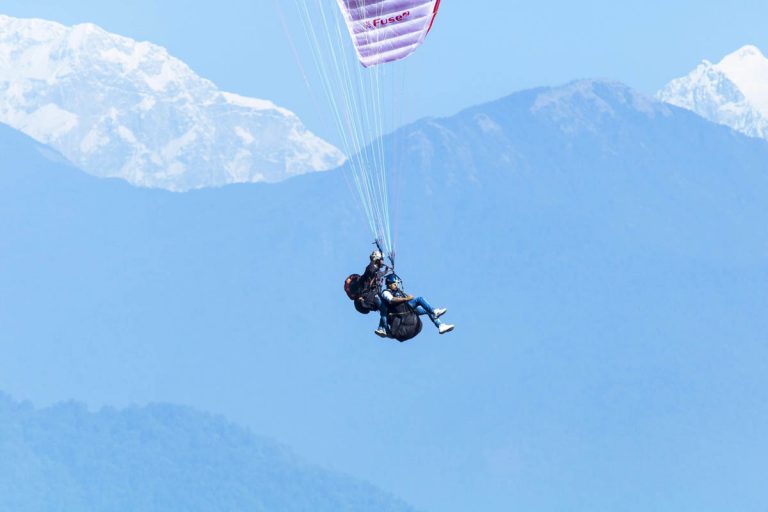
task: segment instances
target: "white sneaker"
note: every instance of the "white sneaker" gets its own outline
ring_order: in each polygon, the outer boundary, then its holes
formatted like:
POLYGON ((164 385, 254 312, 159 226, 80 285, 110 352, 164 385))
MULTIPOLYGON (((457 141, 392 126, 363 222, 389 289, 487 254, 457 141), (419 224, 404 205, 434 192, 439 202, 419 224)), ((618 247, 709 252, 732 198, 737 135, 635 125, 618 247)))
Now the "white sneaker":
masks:
POLYGON ((379 328, 375 331, 374 332, 375 334, 380 337, 385 338, 388 336, 387 332, 383 328, 379 328))
POLYGON ((447 308, 435 308, 433 311, 435 318, 439 318, 445 314, 446 312, 447 314, 447 308))
POLYGON ((448 333, 454 330, 455 326, 450 324, 441 324, 439 327, 439 334, 443 334, 448 333))

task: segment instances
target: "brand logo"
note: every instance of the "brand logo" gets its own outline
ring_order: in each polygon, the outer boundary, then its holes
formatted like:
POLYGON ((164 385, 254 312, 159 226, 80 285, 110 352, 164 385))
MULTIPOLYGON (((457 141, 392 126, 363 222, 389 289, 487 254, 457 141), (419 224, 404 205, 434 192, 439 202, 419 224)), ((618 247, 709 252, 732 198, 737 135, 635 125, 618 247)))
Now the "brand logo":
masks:
POLYGON ((401 14, 387 18, 375 18, 375 19, 366 21, 365 25, 367 29, 374 29, 381 28, 389 24, 397 23, 402 21, 406 19, 411 15, 410 11, 406 11, 401 14))

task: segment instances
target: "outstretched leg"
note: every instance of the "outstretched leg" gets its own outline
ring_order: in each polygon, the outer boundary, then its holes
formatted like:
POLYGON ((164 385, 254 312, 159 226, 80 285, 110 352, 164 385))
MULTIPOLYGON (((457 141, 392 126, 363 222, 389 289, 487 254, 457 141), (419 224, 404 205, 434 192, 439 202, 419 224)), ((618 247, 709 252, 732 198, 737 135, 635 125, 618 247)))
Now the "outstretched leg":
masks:
POLYGON ((409 301, 409 305, 420 315, 427 315, 438 328, 442 323, 439 319, 437 315, 435 314, 435 310, 424 297, 419 296, 409 301))
POLYGON ((449 324, 445 324, 438 318, 447 310, 433 308, 424 297, 417 297, 409 301, 409 305, 421 316, 427 315, 433 323, 438 329, 441 335, 442 334, 449 332, 453 330, 454 326, 449 324))
POLYGON ((424 297, 421 296, 413 298, 410 302, 409 300, 409 305, 414 308, 421 307, 429 314, 433 314, 434 309, 424 297))
POLYGON ((428 316, 438 328, 441 323, 439 319, 437 319, 421 306, 418 306, 414 308, 414 310, 419 316, 428 316))

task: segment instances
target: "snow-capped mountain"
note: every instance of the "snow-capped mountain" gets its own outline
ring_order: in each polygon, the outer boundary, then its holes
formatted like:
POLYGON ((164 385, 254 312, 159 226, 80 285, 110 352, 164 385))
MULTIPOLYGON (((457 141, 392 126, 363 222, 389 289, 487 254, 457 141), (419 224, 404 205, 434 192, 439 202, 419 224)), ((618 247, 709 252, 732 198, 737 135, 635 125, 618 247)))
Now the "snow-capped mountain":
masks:
POLYGON ((711 121, 726 125, 750 136, 768 139, 768 60, 759 49, 753 46, 746 46, 727 56, 718 65, 705 60, 687 76, 673 80, 657 94, 660 99, 667 102, 693 111, 711 121))
POLYGON ((162 47, 112 34, 92 24, 82 24, 71 27, 40 19, 18 19, 0 15, 0 122, 5 123, 58 150, 80 168, 97 176, 123 178, 136 185, 180 191, 239 182, 275 182, 295 175, 334 168, 343 163, 344 157, 339 150, 307 130, 296 115, 269 102, 220 91, 212 82, 197 75, 183 62, 173 57, 162 47))

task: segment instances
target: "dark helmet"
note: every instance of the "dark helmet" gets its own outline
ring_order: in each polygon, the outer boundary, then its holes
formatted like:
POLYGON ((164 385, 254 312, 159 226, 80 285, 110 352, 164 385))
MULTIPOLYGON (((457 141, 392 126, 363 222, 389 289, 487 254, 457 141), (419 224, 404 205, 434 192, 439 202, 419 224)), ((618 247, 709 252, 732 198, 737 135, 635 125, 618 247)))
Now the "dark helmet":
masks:
POLYGON ((388 288, 391 284, 396 283, 397 283, 399 287, 401 285, 401 281, 399 277, 395 274, 388 274, 390 275, 386 276, 385 283, 388 288))

